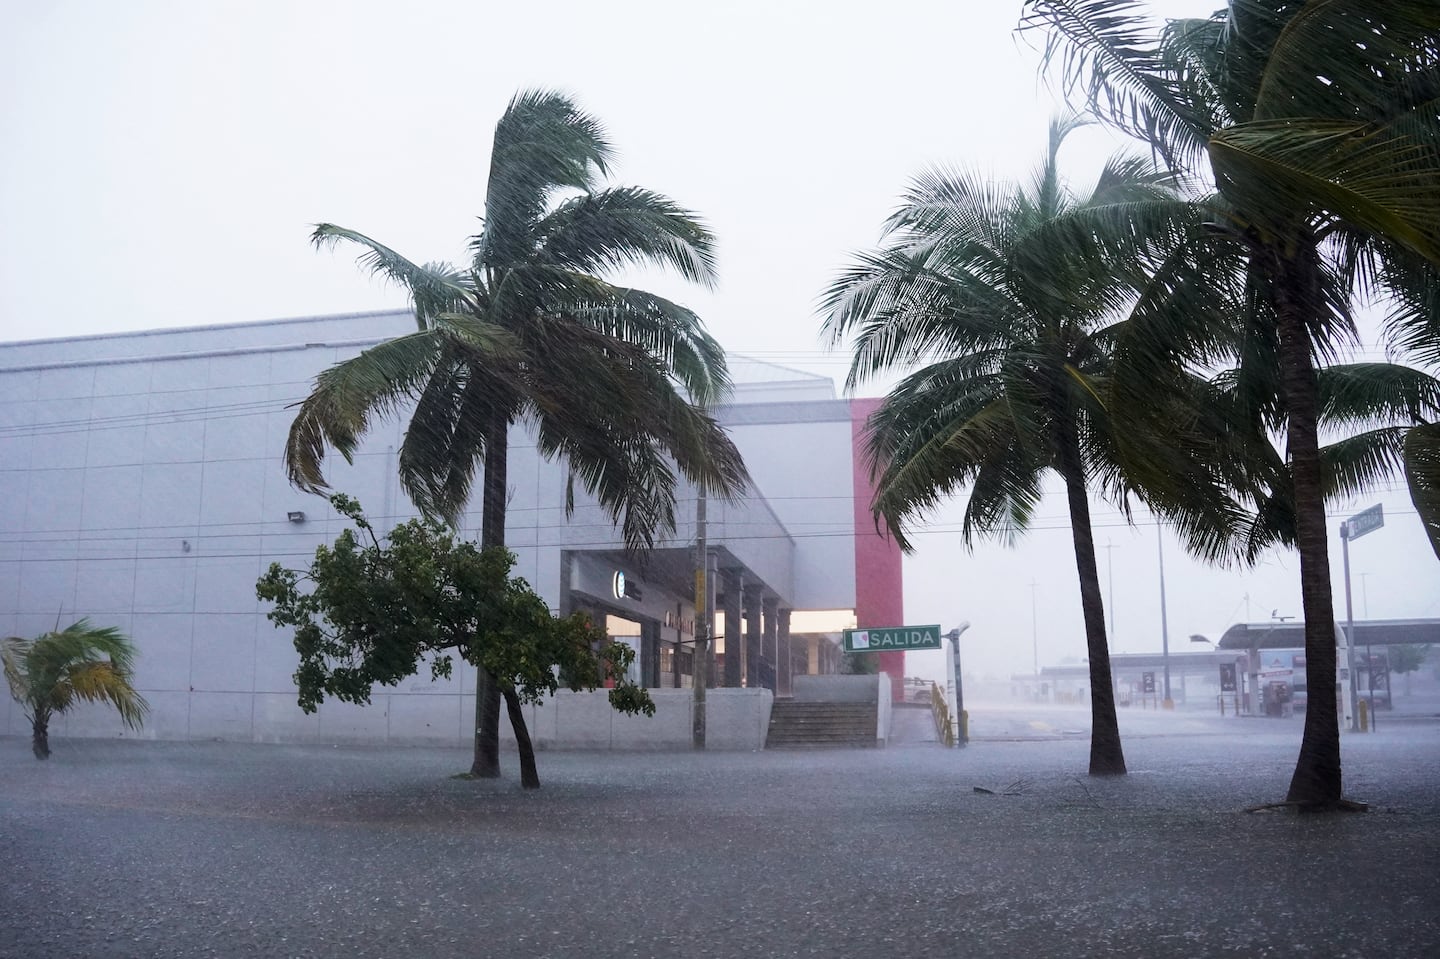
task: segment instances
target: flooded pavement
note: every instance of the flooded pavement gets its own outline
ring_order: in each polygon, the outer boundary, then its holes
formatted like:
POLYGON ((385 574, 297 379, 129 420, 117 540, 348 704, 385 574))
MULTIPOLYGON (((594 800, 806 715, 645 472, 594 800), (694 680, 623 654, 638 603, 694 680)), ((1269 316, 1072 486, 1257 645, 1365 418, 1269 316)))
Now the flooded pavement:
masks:
POLYGON ((24 740, 0 738, 0 955, 4 957, 393 956, 1428 956, 1440 953, 1440 724, 1399 725, 1343 743, 1348 795, 1373 803, 1370 814, 1310 816, 1242 811, 1283 797, 1299 741, 1299 724, 1189 716, 1121 718, 1131 775, 1106 781, 1084 776, 1088 742, 1070 735, 1075 713, 1017 715, 977 711, 975 726, 1046 723, 1060 732, 1018 741, 978 739, 964 750, 914 743, 905 748, 747 753, 541 753, 541 791, 522 792, 512 755, 501 781, 469 782, 449 778, 469 764, 464 750, 57 740, 51 762, 34 762, 24 740))

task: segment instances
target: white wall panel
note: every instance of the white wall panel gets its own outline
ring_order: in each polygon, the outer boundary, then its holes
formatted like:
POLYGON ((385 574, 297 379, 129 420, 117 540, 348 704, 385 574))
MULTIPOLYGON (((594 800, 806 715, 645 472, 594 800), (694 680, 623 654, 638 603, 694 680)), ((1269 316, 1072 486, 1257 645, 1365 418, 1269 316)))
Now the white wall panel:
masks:
POLYGON ((192 645, 196 653, 192 660, 190 685, 197 692, 253 692, 255 688, 256 620, 254 615, 198 613, 194 616, 192 645))

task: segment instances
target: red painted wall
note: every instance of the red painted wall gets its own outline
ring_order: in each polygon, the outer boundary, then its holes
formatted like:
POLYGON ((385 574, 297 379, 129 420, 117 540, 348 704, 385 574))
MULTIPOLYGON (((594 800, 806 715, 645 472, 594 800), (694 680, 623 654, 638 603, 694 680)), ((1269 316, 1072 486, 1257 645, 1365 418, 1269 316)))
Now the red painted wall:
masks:
MULTIPOLYGON (((857 628, 874 628, 904 625, 902 555, 898 546, 889 536, 878 533, 871 511, 875 488, 865 462, 863 429, 867 418, 882 402, 879 398, 851 400, 855 544, 856 593, 857 628)), ((880 671, 888 673, 892 680, 892 700, 903 701, 904 651, 878 653, 880 671)))

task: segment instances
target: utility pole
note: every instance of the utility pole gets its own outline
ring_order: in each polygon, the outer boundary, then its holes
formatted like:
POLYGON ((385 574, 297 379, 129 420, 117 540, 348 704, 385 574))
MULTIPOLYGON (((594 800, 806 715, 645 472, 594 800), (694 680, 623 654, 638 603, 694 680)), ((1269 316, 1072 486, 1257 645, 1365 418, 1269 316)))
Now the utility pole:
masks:
POLYGON ((1169 659, 1168 632, 1168 622, 1163 557, 1163 525, 1157 522, 1157 552, 1159 563, 1160 599, 1162 626, 1162 654, 1164 693, 1164 708, 1173 709, 1174 705, 1171 693, 1171 679, 1169 659))
POLYGON ((1107 551, 1107 578, 1109 593, 1109 602, 1106 611, 1106 616, 1110 629, 1110 649, 1112 653, 1116 650, 1116 615, 1114 599, 1113 560, 1113 551, 1114 547, 1107 538, 1107 542, 1103 548, 1107 551))
POLYGON ((708 681, 707 672, 709 637, 708 568, 708 552, 706 520, 707 502, 704 486, 698 486, 695 570, 695 650, 692 669, 693 705, 692 746, 699 751, 706 748, 706 696, 708 681))
POLYGON ((1032 596, 1032 646, 1033 666, 1036 697, 1037 702, 1039 698, 1040 684, 1039 680, 1040 674, 1038 663, 1038 618, 1037 595, 1038 582, 1033 579, 1030 585, 1032 596))

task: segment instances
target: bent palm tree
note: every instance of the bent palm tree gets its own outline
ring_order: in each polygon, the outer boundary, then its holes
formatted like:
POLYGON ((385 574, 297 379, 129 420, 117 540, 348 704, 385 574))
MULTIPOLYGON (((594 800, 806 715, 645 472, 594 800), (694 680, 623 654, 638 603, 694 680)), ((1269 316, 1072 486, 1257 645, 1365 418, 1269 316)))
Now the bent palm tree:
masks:
MULTIPOLYGON (((1440 259, 1440 119, 1435 108, 1440 73, 1440 6, 1429 0, 1310 0, 1236 0, 1210 18, 1175 21, 1157 33, 1137 12, 1135 0, 1029 0, 1026 25, 1050 30, 1046 59, 1059 60, 1066 83, 1083 91, 1092 108, 1113 124, 1147 141, 1176 171, 1209 172, 1217 187, 1221 214, 1211 226, 1217 238, 1243 250, 1251 267, 1247 319, 1258 340, 1273 343, 1279 413, 1284 420, 1289 484, 1293 495, 1295 544, 1299 553, 1308 668, 1319 677, 1334 675, 1336 650, 1324 507, 1325 481, 1318 427, 1321 406, 1315 359, 1328 359, 1354 330, 1349 311, 1358 281, 1385 282, 1395 257, 1440 259)), ((1313 682, 1301 747, 1288 792, 1288 800, 1319 806, 1338 803, 1343 793, 1334 684, 1313 682)), ((1418 466, 1436 438, 1422 429, 1411 444, 1410 462, 1418 466)), ((1417 481, 1422 489, 1435 480, 1434 460, 1417 481)), ((1197 317, 1190 305, 1178 300, 1174 309, 1197 317)))
MULTIPOLYGON (((380 344, 322 373, 291 427, 285 455, 291 482, 312 492, 326 488, 321 464, 328 448, 350 457, 373 417, 410 413, 399 457, 401 484, 421 511, 454 523, 469 499, 475 468, 482 468, 481 546, 505 546, 508 431, 518 421, 533 427, 542 456, 564 460, 572 471, 566 506, 572 506, 575 479, 607 509, 632 549, 651 547, 657 531, 674 528, 676 470, 711 494, 730 496, 745 487, 746 474, 739 452, 705 409, 729 388, 723 352, 693 312, 659 296, 610 284, 597 275, 630 264, 661 265, 694 282, 713 283, 712 236, 693 216, 663 196, 635 187, 599 187, 613 153, 600 125, 562 95, 541 91, 517 94, 496 126, 482 231, 469 241, 470 260, 462 269, 444 264, 418 265, 361 233, 324 223, 312 237, 317 247, 348 241, 364 248, 360 264, 410 291, 418 332, 380 344)), ((473 775, 498 776, 499 697, 514 694, 480 675, 473 775)), ((534 763, 520 729, 522 765, 534 763)))
POLYGON ((127 726, 139 730, 149 706, 132 686, 133 645, 114 627, 93 627, 84 618, 62 630, 47 633, 33 641, 12 636, 0 642, 0 658, 11 693, 32 724, 32 749, 37 759, 49 759, 48 725, 52 716, 64 714, 79 701, 107 702, 114 706, 127 726))
MULTIPOLYGON (((1192 211, 1147 164, 1122 158, 1111 161, 1088 197, 1073 198, 1061 187, 1057 153, 1074 120, 1052 125, 1050 148, 1033 188, 1003 189, 974 176, 935 172, 918 178, 887 225, 887 244, 841 276, 825 295, 826 327, 834 340, 855 334, 849 386, 882 372, 928 363, 894 388, 867 424, 870 465, 878 480, 873 512, 907 550, 906 526, 952 492, 970 486, 963 527, 967 544, 980 534, 1009 539, 1028 525, 1049 470, 1060 474, 1067 497, 1089 659, 1093 725, 1089 769, 1092 775, 1124 774, 1126 768, 1118 729, 1087 492, 1093 482, 1119 502, 1140 485, 1161 511, 1197 495, 1168 479, 1193 468, 1185 442, 1154 443, 1141 432, 1116 429, 1107 402, 1113 349, 1146 300, 1141 294, 1192 211)), ((1192 504, 1191 513, 1221 521, 1222 497, 1192 504)), ((1192 527, 1195 548, 1203 548, 1203 523, 1192 527)))

